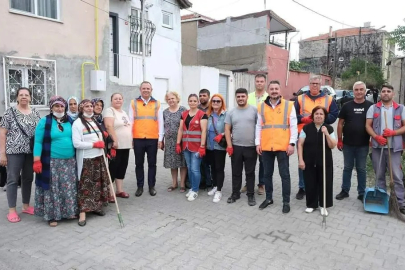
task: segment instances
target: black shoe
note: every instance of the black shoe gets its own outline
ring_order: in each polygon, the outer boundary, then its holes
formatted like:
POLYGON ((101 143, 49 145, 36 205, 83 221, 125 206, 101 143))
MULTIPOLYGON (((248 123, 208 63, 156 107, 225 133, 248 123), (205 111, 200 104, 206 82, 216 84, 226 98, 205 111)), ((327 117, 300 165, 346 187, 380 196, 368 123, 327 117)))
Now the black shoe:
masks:
POLYGON ((405 207, 400 207, 400 209, 399 209, 401 213, 405 215, 405 207))
POLYGON ((335 198, 338 200, 343 200, 345 198, 349 197, 349 195, 346 191, 342 190, 335 198))
POLYGON ((250 206, 254 206, 256 205, 256 201, 254 195, 249 195, 248 198, 248 205, 250 206))
POLYGON ((231 197, 230 196, 227 200, 227 203, 232 203, 236 202, 236 200, 240 199, 240 195, 232 194, 231 197))
POLYGON ((104 216, 107 214, 102 210, 98 211, 93 211, 93 214, 100 216, 104 216))
POLYGON ((188 181, 185 182, 185 187, 188 189, 192 188, 191 187, 190 182, 188 181))
POLYGON ((282 213, 286 213, 285 214, 290 212, 290 207, 289 203, 285 203, 283 204, 282 213))
POLYGON ((261 203, 259 207, 259 210, 263 210, 264 209, 268 206, 272 204, 273 204, 273 200, 267 200, 267 199, 261 203))
POLYGON ((305 197, 306 193, 304 189, 300 188, 299 189, 299 190, 297 194, 296 193, 296 198, 297 200, 301 200, 305 197))
POLYGON ((149 190, 149 192, 151 196, 155 196, 157 193, 154 187, 150 187, 149 190))
POLYGON ((78 224, 78 225, 83 227, 84 226, 86 225, 86 220, 82 220, 81 222, 79 219, 78 224))
POLYGON ((135 193, 136 198, 137 197, 140 197, 143 193, 143 187, 138 187, 135 193))
POLYGON ((357 199, 361 201, 362 203, 364 199, 364 194, 359 194, 361 195, 358 195, 357 199))

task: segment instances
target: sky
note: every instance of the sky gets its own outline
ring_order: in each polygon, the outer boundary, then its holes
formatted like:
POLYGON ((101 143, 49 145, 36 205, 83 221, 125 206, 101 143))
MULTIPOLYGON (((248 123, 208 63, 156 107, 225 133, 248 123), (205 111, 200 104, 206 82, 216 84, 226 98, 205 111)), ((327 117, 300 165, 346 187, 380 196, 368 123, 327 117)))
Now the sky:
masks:
MULTIPOLYGON (((405 25, 405 0, 386 0, 382 1, 374 0, 294 0, 297 2, 340 23, 327 19, 309 10, 290 0, 266 0, 266 8, 270 9, 296 28, 299 32, 297 36, 292 40, 291 49, 291 58, 298 60, 299 49, 298 44, 298 40, 330 32, 328 27, 332 26, 333 30, 347 28, 364 26, 364 22, 371 22, 371 26, 378 29, 384 26, 383 30, 390 31, 394 30, 399 25, 405 25)), ((228 17, 233 17, 264 10, 264 0, 189 0, 194 4, 189 10, 211 17, 218 20, 228 17)), ((189 14, 191 11, 183 10, 181 14, 189 14)), ((296 33, 293 33, 288 36, 291 37, 296 33)), ((397 55, 402 55, 398 51, 397 55)))

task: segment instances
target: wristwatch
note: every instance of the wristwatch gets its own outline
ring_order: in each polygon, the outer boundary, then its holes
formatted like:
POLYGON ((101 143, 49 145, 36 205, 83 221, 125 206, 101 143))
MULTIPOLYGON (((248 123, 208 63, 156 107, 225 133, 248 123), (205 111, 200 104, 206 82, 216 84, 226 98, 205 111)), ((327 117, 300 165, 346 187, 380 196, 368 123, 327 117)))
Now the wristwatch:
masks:
POLYGON ((295 144, 296 143, 290 143, 289 145, 293 146, 294 148, 295 144))

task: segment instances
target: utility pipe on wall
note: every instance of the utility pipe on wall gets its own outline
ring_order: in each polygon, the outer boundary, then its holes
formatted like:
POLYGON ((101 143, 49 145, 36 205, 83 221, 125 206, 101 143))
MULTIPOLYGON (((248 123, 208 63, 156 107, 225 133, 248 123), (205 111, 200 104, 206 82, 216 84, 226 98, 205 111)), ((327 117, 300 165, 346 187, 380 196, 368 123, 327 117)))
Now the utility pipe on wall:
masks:
POLYGON ((299 33, 299 31, 297 31, 295 35, 290 38, 290 41, 288 47, 288 54, 289 52, 288 59, 288 63, 286 73, 286 79, 285 86, 289 85, 288 84, 289 76, 290 58, 291 60, 291 51, 290 53, 292 39, 298 35, 299 33))

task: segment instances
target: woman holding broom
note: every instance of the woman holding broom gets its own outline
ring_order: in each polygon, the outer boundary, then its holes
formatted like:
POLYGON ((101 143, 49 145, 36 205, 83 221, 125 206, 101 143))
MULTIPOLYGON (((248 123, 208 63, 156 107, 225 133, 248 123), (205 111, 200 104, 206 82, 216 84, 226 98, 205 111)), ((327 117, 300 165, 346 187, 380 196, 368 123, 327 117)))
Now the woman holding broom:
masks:
POLYGON ((311 213, 320 206, 321 208, 321 213, 324 217, 328 215, 326 208, 333 206, 333 162, 331 149, 335 147, 337 143, 333 128, 329 125, 323 122, 327 118, 328 112, 323 106, 317 106, 312 111, 311 118, 314 121, 304 126, 299 136, 298 144, 299 168, 303 170, 306 190, 306 203, 307 207, 306 212, 311 213), (323 135, 326 139, 325 144, 326 194, 326 207, 324 204, 323 179, 324 162, 323 161, 323 135))
POLYGON ((103 151, 105 146, 103 139, 103 135, 99 123, 94 119, 93 106, 90 100, 86 99, 79 104, 79 112, 78 119, 73 123, 72 132, 73 143, 76 149, 76 157, 78 168, 79 183, 78 186, 78 205, 80 214, 78 226, 86 226, 86 213, 91 212, 102 217, 106 214, 102 209, 104 203, 108 201, 109 195, 109 179, 103 151))

